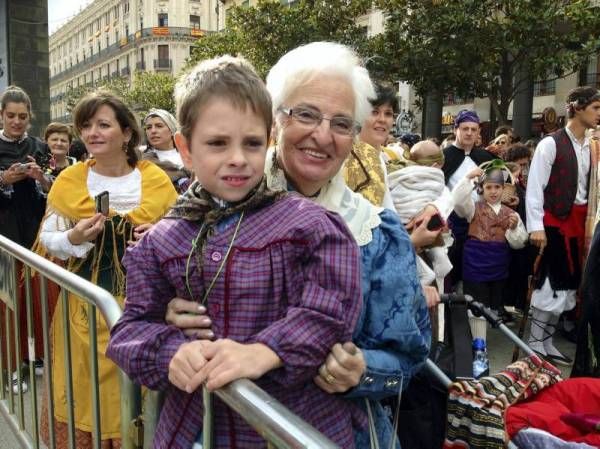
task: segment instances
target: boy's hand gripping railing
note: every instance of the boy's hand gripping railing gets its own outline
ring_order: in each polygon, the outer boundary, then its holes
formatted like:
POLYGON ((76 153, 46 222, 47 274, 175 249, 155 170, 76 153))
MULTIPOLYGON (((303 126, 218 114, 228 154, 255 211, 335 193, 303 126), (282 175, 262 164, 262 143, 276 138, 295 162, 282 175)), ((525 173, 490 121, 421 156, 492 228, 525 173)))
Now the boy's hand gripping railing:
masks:
MULTIPOLYGON (((27 448, 39 448, 38 420, 36 382, 31 382, 31 409, 32 435, 25 432, 24 402, 21 387, 21 367, 17 362, 17 372, 19 391, 17 404, 19 416, 15 418, 15 403, 12 388, 8 388, 8 407, 6 397, 4 371, 11 368, 11 340, 15 340, 16 354, 20 354, 19 335, 19 313, 23 313, 18 300, 19 274, 16 265, 17 261, 23 262, 28 330, 29 358, 35 359, 32 304, 31 272, 35 271, 39 277, 40 300, 42 311, 46 384, 45 389, 48 394, 49 436, 51 449, 55 447, 53 421, 54 399, 52 394, 49 331, 50 327, 48 310, 46 280, 51 280, 62 288, 63 322, 68 323, 68 291, 87 301, 90 329, 95 329, 95 308, 98 307, 108 327, 112 328, 122 314, 122 310, 113 296, 108 292, 0 235, 0 301, 4 302, 7 310, 5 323, 0 323, 0 327, 5 327, 7 339, 5 347, 0 347, 0 413, 9 424, 21 446, 27 448), (14 327, 13 336, 9 331, 10 320, 8 310, 12 311, 14 327), (3 353, 6 349, 7 367, 3 367, 3 353)), ((268 443, 270 448, 275 447, 285 449, 336 449, 337 446, 249 380, 238 380, 215 392, 220 399, 244 418, 268 443)), ((160 393, 148 391, 144 419, 140 418, 141 406, 140 388, 132 383, 126 375, 121 372, 121 432, 123 449, 150 448, 155 424, 160 412, 160 393)), ((97 353, 97 336, 95 332, 90 332, 90 369, 92 376, 93 430, 94 448, 100 448, 100 428, 97 353)), ((73 381, 70 366, 70 345, 65 343, 65 377, 67 389, 68 440, 70 448, 75 448, 75 432, 73 406, 73 381)), ((64 326, 64 338, 67 343, 70 338, 69 326, 64 326)), ((30 363, 30 378, 35 379, 34 365, 30 363)))

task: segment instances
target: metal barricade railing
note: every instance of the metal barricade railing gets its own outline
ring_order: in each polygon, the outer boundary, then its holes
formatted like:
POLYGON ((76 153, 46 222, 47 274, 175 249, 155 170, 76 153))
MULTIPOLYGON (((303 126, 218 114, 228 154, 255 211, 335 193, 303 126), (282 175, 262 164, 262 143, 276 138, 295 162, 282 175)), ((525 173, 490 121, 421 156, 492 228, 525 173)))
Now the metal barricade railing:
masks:
MULTIPOLYGON (((17 383, 19 389, 16 404, 11 382, 11 349, 14 345, 16 357, 21 353, 19 327, 21 308, 18 301, 19 277, 15 261, 22 261, 25 287, 29 360, 35 360, 31 270, 35 270, 39 278, 39 295, 42 314, 46 391, 48 398, 48 413, 50 449, 54 449, 52 379, 49 338, 50 326, 46 280, 51 280, 62 288, 60 298, 63 308, 63 322, 68 323, 68 292, 74 293, 88 302, 89 329, 96 329, 96 306, 100 311, 108 327, 112 327, 123 313, 115 298, 108 292, 0 235, 0 300, 6 304, 5 322, 0 324, 6 328, 6 347, 0 347, 0 414, 11 428, 20 445, 25 448, 40 448, 38 423, 37 385, 35 379, 34 365, 29 363, 31 412, 31 435, 25 431, 24 395, 21 389, 22 374, 20 363, 16 363, 17 383), (11 314, 13 321, 13 334, 9 333, 11 314), (4 350, 8 366, 3 367, 3 354, 4 350)), ((285 407, 249 380, 238 380, 213 393, 240 415, 268 442, 269 448, 294 449, 334 449, 338 447, 307 423, 292 413, 285 407)), ((121 371, 121 433, 123 449, 150 448, 161 405, 161 393, 148 391, 145 395, 144 416, 142 412, 140 387, 135 384, 121 371)), ((94 448, 100 448, 100 429, 98 367, 96 332, 90 332, 90 370, 92 374, 93 434, 94 448)), ((73 380, 70 374, 70 337, 69 326, 64 326, 65 365, 69 443, 70 448, 75 448, 75 432, 73 406, 73 380)), ((204 429, 205 438, 204 449, 210 449, 211 414, 209 406, 204 418, 209 420, 204 429)), ((206 401, 210 395, 205 391, 206 401)))
MULTIPOLYGON (((91 329, 96 329, 96 306, 100 310, 109 328, 115 324, 122 312, 116 300, 110 293, 0 235, 0 299, 5 305, 5 347, 0 348, 0 413, 12 429, 22 448, 40 448, 39 428, 39 416, 37 397, 37 384, 33 362, 29 365, 31 424, 31 433, 26 432, 24 413, 24 394, 21 387, 23 378, 20 358, 20 314, 25 312, 27 316, 28 357, 31 362, 35 361, 35 338, 33 326, 33 315, 31 271, 35 271, 39 277, 39 297, 42 310, 42 322, 44 350, 46 390, 48 402, 48 424, 50 449, 55 446, 53 419, 54 401, 51 382, 52 378, 49 341, 50 325, 46 279, 54 282, 62 289, 60 299, 63 309, 63 322, 68 323, 69 311, 68 292, 74 293, 88 303, 87 313, 91 329), (21 273, 17 271, 17 261, 22 262, 25 293, 26 311, 21 310, 19 298, 19 285, 21 273), (12 349, 17 358, 15 363, 17 382, 16 407, 12 384, 12 349), (12 336, 10 330, 10 320, 12 314, 12 336), (7 367, 2 366, 4 358, 7 362, 7 367)), ((140 414, 140 390, 121 371, 121 429, 123 449, 134 449, 139 446, 129 427, 140 414)), ((100 448, 100 430, 98 368, 96 332, 90 332, 90 370, 92 377, 91 399, 93 406, 93 440, 95 448, 100 448)), ((73 405, 73 381, 71 373, 71 360, 70 329, 67 324, 63 328, 68 426, 68 440, 70 448, 75 448, 75 431, 73 405)))

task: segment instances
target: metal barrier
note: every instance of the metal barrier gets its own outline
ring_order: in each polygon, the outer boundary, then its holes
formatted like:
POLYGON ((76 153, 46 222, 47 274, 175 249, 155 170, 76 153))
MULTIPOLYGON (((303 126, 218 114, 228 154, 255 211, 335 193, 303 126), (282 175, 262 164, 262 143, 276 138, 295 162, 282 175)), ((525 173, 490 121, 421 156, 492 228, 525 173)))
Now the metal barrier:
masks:
MULTIPOLYGON (((72 292, 88 302, 88 316, 90 320, 90 329, 95 329, 96 306, 100 311, 110 329, 123 313, 114 297, 108 292, 0 235, 0 300, 6 304, 5 323, 0 323, 6 330, 6 348, 0 347, 0 415, 6 420, 23 448, 39 448, 37 389, 33 364, 29 363, 32 434, 25 431, 24 404, 24 395, 21 390, 22 372, 20 363, 16 363, 17 383, 19 390, 16 403, 11 383, 11 345, 18 357, 20 353, 19 315, 22 311, 18 299, 18 275, 15 261, 21 261, 24 265, 24 273, 29 359, 35 360, 31 279, 31 270, 35 270, 40 278, 40 299, 42 310, 46 390, 48 394, 48 408, 50 448, 54 449, 53 418, 54 401, 52 397, 50 351, 48 335, 50 327, 46 286, 46 279, 53 281, 62 288, 61 296, 64 323, 68 322, 68 292, 72 292), (13 335, 9 335, 10 315, 12 310, 13 326, 13 335), (3 366, 3 353, 6 349, 7 368, 3 366)), ((213 393, 239 414, 268 442, 270 448, 293 449, 334 449, 338 447, 307 423, 292 413, 249 380, 238 380, 213 393)), ((121 432, 123 449, 150 448, 161 404, 161 393, 146 391, 144 415, 141 415, 141 395, 139 386, 134 385, 121 371, 121 432)), ((100 448, 99 396, 96 333, 90 331, 90 367, 93 378, 91 397, 94 410, 93 417, 94 424, 92 434, 95 448, 100 448)), ((74 425, 72 379, 70 373, 70 335, 69 326, 64 326, 65 354, 65 370, 67 387, 69 447, 75 448, 75 429, 74 425)), ((205 413, 204 441, 203 449, 212 449, 211 434, 212 430, 211 407, 205 413)))
MULTIPOLYGON (((5 323, 6 347, 0 347, 0 413, 9 424, 22 447, 29 448, 40 448, 38 425, 37 383, 33 363, 29 364, 31 415, 31 434, 26 432, 24 414, 24 394, 21 387, 23 377, 19 357, 21 353, 19 327, 21 310, 18 299, 18 283, 20 274, 17 270, 16 261, 21 261, 23 265, 27 321, 27 332, 29 348, 28 355, 29 360, 35 360, 35 339, 33 325, 31 270, 35 270, 39 278, 39 295, 42 311, 46 390, 48 401, 49 443, 51 449, 55 447, 53 420, 54 400, 50 381, 52 377, 50 360, 48 298, 45 280, 51 280, 62 288, 61 299, 63 307, 63 321, 68 324, 68 292, 72 292, 88 302, 88 314, 91 330, 96 328, 96 306, 100 311, 110 329, 123 313, 115 298, 105 290, 66 270, 0 235, 0 298, 6 305, 5 323), (15 364, 17 377, 17 410, 11 381, 12 351, 13 347, 17 360, 15 364), (9 332, 11 314, 13 319, 13 335, 9 332), (4 349, 8 367, 2 367, 4 349)), ((121 371, 121 429, 123 449, 133 449, 140 447, 130 426, 140 414, 140 390, 121 371)), ((73 384, 71 366, 70 327, 64 326, 63 333, 65 344, 65 371, 67 403, 69 448, 75 448, 75 432, 73 406, 73 384)), ((92 375, 92 385, 91 398, 94 410, 93 423, 94 448, 100 448, 100 431, 98 375, 96 333, 90 331, 90 368, 92 375)))

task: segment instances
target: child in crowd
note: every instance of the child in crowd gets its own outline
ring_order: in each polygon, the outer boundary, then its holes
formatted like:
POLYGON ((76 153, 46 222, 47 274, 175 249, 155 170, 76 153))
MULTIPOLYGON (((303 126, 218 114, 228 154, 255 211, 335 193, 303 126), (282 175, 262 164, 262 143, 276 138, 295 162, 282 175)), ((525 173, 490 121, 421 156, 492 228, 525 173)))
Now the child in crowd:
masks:
MULTIPOLYGON (((436 143, 430 140, 425 140, 415 144, 411 149, 405 152, 405 160, 397 164, 392 162, 388 166, 388 181, 395 208, 402 222, 409 228, 418 225, 414 220, 427 205, 434 205, 438 210, 439 214, 435 219, 438 223, 432 223, 429 229, 442 229, 445 225, 445 221, 454 208, 451 195, 445 184, 444 177, 441 167, 444 161, 444 156, 442 151, 436 143), (404 169, 399 167, 405 165, 404 169)), ((434 247, 425 250, 425 257, 430 260, 433 270, 421 259, 418 262, 419 272, 422 283, 429 285, 436 279, 443 279, 450 271, 452 267, 447 254, 447 248, 452 242, 450 235, 445 232, 434 247)))
MULTIPOLYGON (((202 385, 213 391, 239 378, 255 379, 258 385, 341 447, 353 448, 352 420, 356 411, 351 402, 338 395, 329 395, 312 381, 334 343, 350 340, 361 306, 359 251, 353 238, 340 217, 295 194, 268 190, 263 173, 272 120, 271 100, 263 83, 246 61, 227 56, 202 62, 177 82, 175 93, 180 131, 175 138, 185 164, 198 178, 179 199, 172 211, 127 252, 123 262, 127 269, 127 298, 124 314, 113 330, 108 353, 136 382, 167 393, 154 438, 154 448, 189 449, 200 444, 203 412, 202 385), (168 303, 174 296, 196 300, 208 309, 216 341, 196 340, 186 337, 181 330, 165 323, 164 318, 168 303)), ((264 440, 222 402, 214 401, 214 442, 216 448, 264 448, 264 440)))
MULTIPOLYGON (((468 237, 464 247, 463 262, 464 293, 472 296, 479 301, 503 315, 503 289, 507 278, 510 259, 510 248, 522 248, 528 240, 528 235, 518 214, 501 202, 504 188, 506 168, 495 168, 499 163, 495 163, 485 173, 478 167, 468 173, 452 192, 455 212, 469 222, 468 237), (481 179, 477 186, 478 193, 483 196, 475 203, 472 198, 473 182, 479 178, 481 179)), ((485 338, 485 334, 476 336, 485 338)))

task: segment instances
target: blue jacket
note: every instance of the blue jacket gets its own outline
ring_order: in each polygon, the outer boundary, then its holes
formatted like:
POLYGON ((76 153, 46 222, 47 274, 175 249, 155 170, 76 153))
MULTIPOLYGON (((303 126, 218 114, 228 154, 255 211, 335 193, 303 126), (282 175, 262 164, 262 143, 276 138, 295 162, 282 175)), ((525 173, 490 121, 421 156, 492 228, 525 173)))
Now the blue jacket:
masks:
MULTIPOLYGON (((394 212, 386 209, 379 214, 382 222, 373 232, 373 238, 370 243, 361 247, 363 306, 352 340, 362 350, 366 364, 366 371, 358 385, 347 393, 346 397, 354 399, 366 412, 366 399, 370 404, 376 428, 380 449, 389 449, 393 431, 389 416, 378 401, 382 398, 399 395, 401 388, 406 388, 411 378, 421 367, 429 353, 431 337, 431 325, 425 300, 417 274, 415 252, 408 234, 394 212)), ((371 449, 368 429, 355 429, 356 449, 371 449)), ((401 447, 396 443, 395 448, 401 447)))

